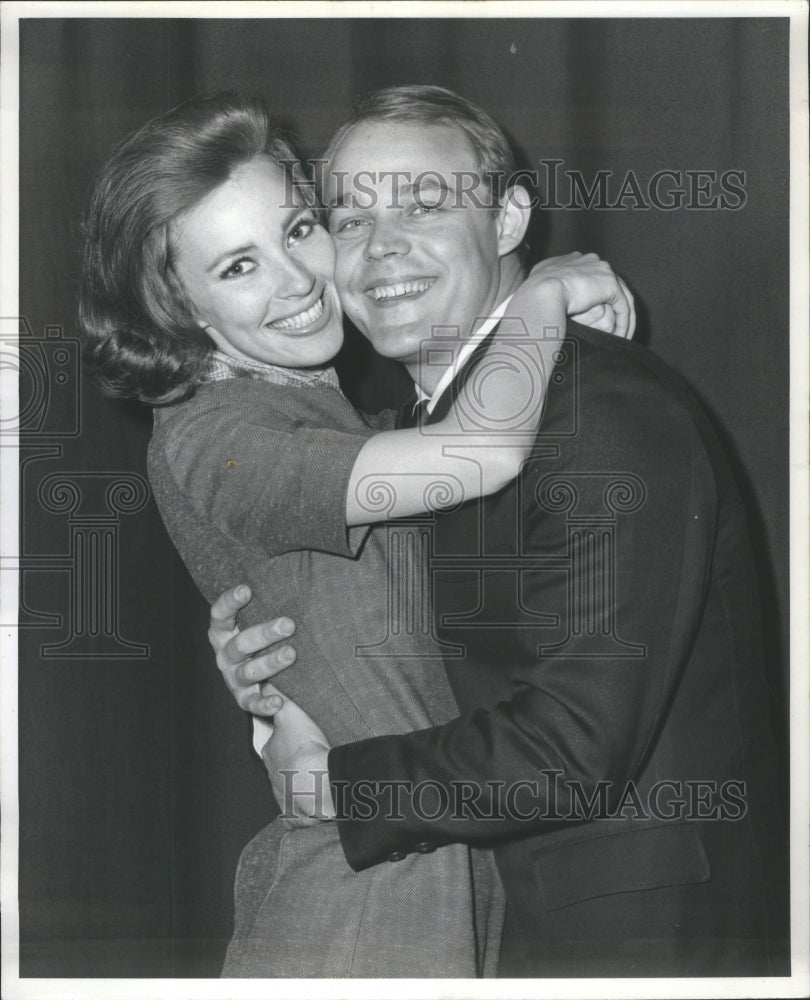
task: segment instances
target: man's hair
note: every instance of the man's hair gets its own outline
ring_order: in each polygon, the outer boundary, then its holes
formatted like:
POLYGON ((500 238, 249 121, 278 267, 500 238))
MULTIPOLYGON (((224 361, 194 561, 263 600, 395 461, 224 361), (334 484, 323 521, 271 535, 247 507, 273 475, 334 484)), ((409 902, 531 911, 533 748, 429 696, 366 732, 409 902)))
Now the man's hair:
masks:
MULTIPOLYGON (((173 221, 226 181, 237 167, 262 155, 300 172, 296 155, 269 115, 263 101, 227 91, 192 100, 151 121, 121 142, 114 150, 100 172, 85 221, 83 272, 79 297, 79 321, 86 367, 109 396, 138 399, 155 405, 174 402, 191 394, 207 367, 214 344, 194 319, 192 309, 173 271, 170 227, 173 221)), ((306 185, 296 184, 297 190, 307 192, 306 185)))
POLYGON ((323 159, 327 167, 343 141, 360 124, 380 122, 410 122, 428 125, 434 124, 453 125, 464 131, 472 146, 478 171, 498 204, 506 192, 509 180, 515 174, 516 166, 513 151, 501 128, 485 111, 450 90, 431 85, 404 85, 377 90, 359 103, 351 117, 338 128, 325 151, 323 159))

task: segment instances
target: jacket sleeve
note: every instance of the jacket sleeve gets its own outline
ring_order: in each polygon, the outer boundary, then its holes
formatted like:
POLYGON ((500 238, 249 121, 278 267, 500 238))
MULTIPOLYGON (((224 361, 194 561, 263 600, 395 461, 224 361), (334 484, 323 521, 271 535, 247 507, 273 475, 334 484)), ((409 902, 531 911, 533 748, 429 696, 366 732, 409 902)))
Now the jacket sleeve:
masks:
MULTIPOLYGON (((601 781, 618 791, 639 771, 659 731, 678 686, 700 619, 711 562, 717 504, 713 470, 689 411, 675 392, 642 390, 633 378, 623 384, 621 367, 611 376, 581 385, 579 431, 554 460, 530 460, 520 480, 522 553, 547 557, 546 566, 520 574, 521 604, 559 617, 559 626, 539 640, 537 628, 492 632, 487 640, 497 670, 509 673, 509 697, 439 727, 336 747, 329 754, 329 772, 339 810, 339 830, 346 859, 355 870, 454 841, 483 845, 550 829, 569 812, 573 785, 591 795, 601 781), (602 543, 613 549, 611 567, 599 560, 602 543)), ((486 525, 506 498, 500 497, 485 510, 486 525)))

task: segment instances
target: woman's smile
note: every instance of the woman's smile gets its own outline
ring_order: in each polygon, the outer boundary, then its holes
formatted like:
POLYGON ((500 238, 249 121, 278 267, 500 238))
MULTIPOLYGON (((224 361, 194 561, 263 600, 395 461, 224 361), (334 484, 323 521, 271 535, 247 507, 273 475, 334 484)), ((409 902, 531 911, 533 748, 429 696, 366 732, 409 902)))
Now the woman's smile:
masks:
POLYGON ((305 335, 317 332, 324 324, 320 321, 329 319, 328 312, 329 308, 322 291, 316 301, 310 306, 302 311, 278 320, 272 321, 266 324, 269 328, 299 335, 305 335))

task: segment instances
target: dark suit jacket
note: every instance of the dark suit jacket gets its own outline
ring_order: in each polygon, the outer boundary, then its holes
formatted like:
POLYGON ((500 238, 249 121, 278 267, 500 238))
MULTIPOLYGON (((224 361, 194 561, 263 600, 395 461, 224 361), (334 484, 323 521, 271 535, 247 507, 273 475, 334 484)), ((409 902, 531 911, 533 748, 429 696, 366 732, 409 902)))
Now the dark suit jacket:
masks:
POLYGON ((518 480, 498 494, 437 517, 432 561, 434 601, 440 638, 462 649, 445 661, 462 716, 442 727, 336 747, 328 762, 345 817, 338 822, 347 860, 357 869, 452 841, 494 845, 508 905, 500 974, 542 976, 783 974, 786 896, 785 857, 769 691, 763 678, 757 588, 742 505, 726 459, 705 414, 679 376, 642 347, 572 325, 551 381, 537 445, 518 480), (390 818, 390 792, 367 784, 395 780, 423 791, 399 795, 395 819, 390 818))

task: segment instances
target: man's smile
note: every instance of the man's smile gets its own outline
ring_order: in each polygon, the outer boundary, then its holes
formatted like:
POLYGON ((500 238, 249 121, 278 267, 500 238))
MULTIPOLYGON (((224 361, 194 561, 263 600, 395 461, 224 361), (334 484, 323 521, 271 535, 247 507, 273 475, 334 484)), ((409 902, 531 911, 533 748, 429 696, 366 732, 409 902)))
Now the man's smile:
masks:
POLYGON ((377 304, 395 304, 405 299, 411 299, 423 294, 430 289, 437 279, 433 277, 428 278, 410 279, 394 282, 376 284, 368 288, 365 294, 377 304))

